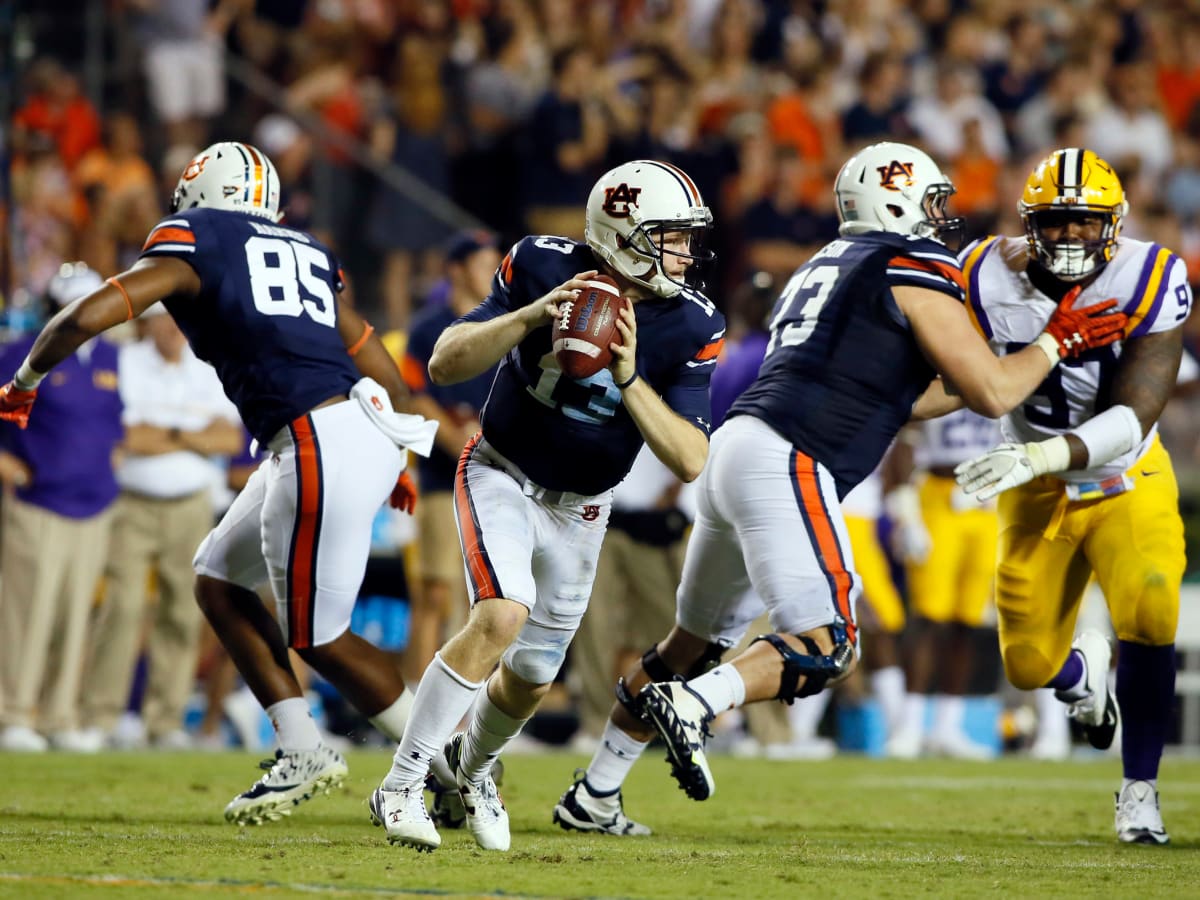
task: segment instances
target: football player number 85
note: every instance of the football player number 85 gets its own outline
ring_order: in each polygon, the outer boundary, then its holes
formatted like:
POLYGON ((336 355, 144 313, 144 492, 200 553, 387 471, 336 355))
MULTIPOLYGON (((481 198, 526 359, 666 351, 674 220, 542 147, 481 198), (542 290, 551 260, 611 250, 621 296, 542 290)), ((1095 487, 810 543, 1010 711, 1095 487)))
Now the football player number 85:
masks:
POLYGON ((328 282, 313 270, 329 273, 330 266, 327 256, 316 248, 288 240, 258 235, 248 239, 245 248, 253 300, 257 310, 263 314, 296 317, 305 314, 319 324, 335 327, 336 319, 333 294, 328 282))
POLYGON ((767 355, 782 346, 795 346, 807 340, 814 332, 820 312, 826 303, 839 274, 837 266, 817 266, 802 269, 795 274, 784 288, 779 304, 779 308, 770 325, 772 335, 767 355), (794 309, 801 299, 803 303, 798 312, 794 309), (782 324, 787 319, 797 320, 782 324))

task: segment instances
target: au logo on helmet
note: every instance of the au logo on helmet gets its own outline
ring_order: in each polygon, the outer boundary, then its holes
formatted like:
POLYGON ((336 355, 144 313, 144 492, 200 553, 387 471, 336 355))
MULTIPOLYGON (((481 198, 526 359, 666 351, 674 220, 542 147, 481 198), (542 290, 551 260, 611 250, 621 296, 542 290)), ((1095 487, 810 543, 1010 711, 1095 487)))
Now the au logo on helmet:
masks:
POLYGON ((203 171, 206 163, 209 158, 208 154, 193 159, 188 165, 182 175, 182 180, 190 181, 199 176, 203 171))
POLYGON ((603 206, 604 212, 611 216, 618 218, 628 217, 630 213, 630 205, 637 206, 638 198, 643 189, 639 187, 630 187, 627 183, 623 182, 617 186, 605 188, 605 200, 603 206))
POLYGON ((914 163, 893 160, 886 166, 877 167, 880 177, 880 186, 887 190, 898 192, 904 188, 910 187, 914 185, 913 175, 914 163), (897 184, 897 179, 903 179, 902 184, 897 184))

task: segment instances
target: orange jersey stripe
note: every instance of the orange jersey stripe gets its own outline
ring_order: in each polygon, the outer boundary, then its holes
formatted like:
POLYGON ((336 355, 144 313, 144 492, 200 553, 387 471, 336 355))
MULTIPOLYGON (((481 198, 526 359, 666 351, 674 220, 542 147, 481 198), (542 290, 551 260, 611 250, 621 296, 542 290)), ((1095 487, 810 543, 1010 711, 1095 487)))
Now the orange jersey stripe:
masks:
POLYGON ((298 479, 298 508, 290 562, 290 576, 291 588, 288 599, 289 645, 295 648, 309 647, 312 627, 311 616, 315 585, 315 554, 319 523, 321 492, 319 461, 310 419, 306 414, 292 422, 296 443, 296 463, 298 479))
POLYGON ((455 481, 455 505, 467 568, 472 583, 471 588, 476 600, 489 599, 501 596, 475 522, 471 501, 466 485, 466 470, 468 460, 482 436, 476 433, 468 442, 460 456, 455 481))
POLYGON ((856 628, 850 605, 851 576, 845 567, 842 551, 835 531, 826 511, 819 484, 814 461, 803 453, 795 452, 795 475, 805 514, 816 542, 820 560, 833 582, 836 608, 846 623, 847 635, 852 642, 855 638, 856 628))
POLYGON ((142 248, 143 252, 156 244, 165 242, 189 244, 194 245, 196 241, 194 233, 189 229, 174 227, 160 227, 151 233, 142 248))
POLYGON ((426 369, 425 365, 409 354, 405 354, 401 360, 399 368, 402 377, 410 390, 423 392, 427 388, 426 369))
POLYGON ((505 256, 500 265, 499 270, 501 278, 506 285, 511 285, 513 277, 511 253, 505 256))
POLYGON ((721 338, 711 342, 701 349, 694 358, 695 361, 704 361, 716 358, 722 351, 725 339, 721 338))
POLYGON ((966 291, 966 282, 961 270, 957 267, 935 260, 919 260, 897 256, 888 261, 890 266, 915 269, 942 276, 953 283, 962 290, 966 291))

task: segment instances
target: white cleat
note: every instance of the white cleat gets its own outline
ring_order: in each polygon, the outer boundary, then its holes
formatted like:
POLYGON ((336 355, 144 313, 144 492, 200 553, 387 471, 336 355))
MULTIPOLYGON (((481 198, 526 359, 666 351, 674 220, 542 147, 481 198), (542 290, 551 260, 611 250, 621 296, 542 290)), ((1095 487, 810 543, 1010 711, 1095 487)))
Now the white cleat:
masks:
POLYGON ((922 751, 923 737, 921 733, 913 730, 905 729, 900 729, 888 738, 885 744, 884 755, 889 758, 910 760, 919 758, 922 751))
POLYGON ((930 735, 926 746, 931 755, 960 760, 984 761, 995 759, 996 753, 992 748, 976 743, 960 732, 946 732, 948 733, 930 735))
POLYGON ((1037 760, 1050 761, 1061 761, 1069 759, 1071 754, 1071 745, 1069 737, 1064 738, 1054 737, 1043 738, 1039 736, 1030 747, 1029 754, 1030 758, 1037 760))
POLYGON ((348 773, 348 768, 341 754, 323 744, 315 750, 284 752, 278 749, 274 758, 262 761, 259 766, 268 772, 248 790, 234 798, 225 809, 225 820, 240 826, 257 825, 276 820, 290 814, 292 808, 322 792, 329 794, 331 790, 341 785, 348 773))
POLYGON ((1115 826, 1118 838, 1121 842, 1142 844, 1163 845, 1170 841, 1162 821, 1157 792, 1151 784, 1145 781, 1133 781, 1116 795, 1115 826))
POLYGON ((508 813, 498 793, 494 780, 489 773, 480 783, 464 782, 459 769, 459 793, 462 799, 466 820, 466 826, 481 849, 496 851, 508 851, 511 840, 508 813))
MULTIPOLYGON (((1112 651, 1108 639, 1097 631, 1087 630, 1080 633, 1073 642, 1072 648, 1079 650, 1085 660, 1088 695, 1069 704, 1067 716, 1079 722, 1089 743, 1096 749, 1105 750, 1111 746, 1119 721, 1119 711, 1115 696, 1109 688, 1108 677, 1112 651)), ((1062 696, 1055 692, 1061 701, 1062 696)))
POLYGON ((622 796, 619 790, 610 795, 598 796, 591 792, 583 773, 580 769, 576 775, 577 780, 561 797, 554 809, 552 820, 565 830, 572 830, 584 832, 596 832, 620 836, 644 836, 652 833, 650 828, 628 818, 624 813, 622 796))
POLYGON ((654 727, 666 745, 668 761, 671 765, 673 776, 688 796, 695 800, 706 800, 715 793, 715 782, 706 759, 705 744, 710 734, 708 726, 714 716, 712 711, 702 699, 683 682, 648 683, 637 696, 637 704, 644 722, 654 727))
POLYGON ((13 725, 5 728, 0 734, 0 750, 9 752, 38 753, 47 751, 50 746, 49 741, 43 735, 31 728, 26 726, 13 725))
POLYGON ((419 781, 397 791, 390 791, 381 787, 376 789, 369 799, 368 804, 373 824, 385 827, 388 843, 411 847, 420 852, 431 852, 440 846, 441 838, 426 809, 424 801, 424 781, 419 781))

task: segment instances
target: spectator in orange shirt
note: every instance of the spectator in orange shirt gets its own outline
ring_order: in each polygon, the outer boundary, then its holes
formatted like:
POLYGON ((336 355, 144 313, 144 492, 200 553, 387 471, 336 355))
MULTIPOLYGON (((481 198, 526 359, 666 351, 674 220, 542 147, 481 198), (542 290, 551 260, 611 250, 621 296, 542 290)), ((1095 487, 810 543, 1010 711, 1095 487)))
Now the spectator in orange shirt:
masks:
POLYGON ((68 171, 72 171, 86 153, 100 144, 100 121, 95 109, 81 92, 78 79, 54 59, 41 59, 32 65, 28 73, 29 97, 14 115, 12 142, 17 155, 26 153, 31 134, 41 133, 53 139, 62 162, 68 171))

